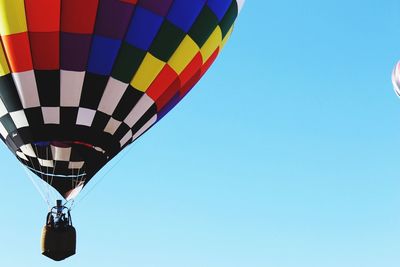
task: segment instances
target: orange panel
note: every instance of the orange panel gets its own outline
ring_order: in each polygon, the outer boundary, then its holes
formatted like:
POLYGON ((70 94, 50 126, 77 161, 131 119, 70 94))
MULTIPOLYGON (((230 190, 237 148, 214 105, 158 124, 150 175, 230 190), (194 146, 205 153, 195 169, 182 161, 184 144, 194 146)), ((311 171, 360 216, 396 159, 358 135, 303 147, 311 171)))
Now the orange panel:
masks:
POLYGON ((14 34, 12 35, 2 36, 2 39, 8 61, 10 65, 12 72, 21 72, 25 71, 32 70, 32 64, 30 48, 29 40, 27 31, 22 33, 14 34))

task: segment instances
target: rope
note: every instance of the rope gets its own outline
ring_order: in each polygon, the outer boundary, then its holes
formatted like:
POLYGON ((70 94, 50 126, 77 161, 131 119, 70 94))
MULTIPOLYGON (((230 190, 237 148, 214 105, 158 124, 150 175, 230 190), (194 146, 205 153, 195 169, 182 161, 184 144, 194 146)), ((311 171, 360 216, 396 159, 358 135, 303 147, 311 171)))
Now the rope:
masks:
MULTIPOLYGON (((46 181, 47 193, 49 200, 54 203, 55 199, 55 195, 51 185, 49 182, 50 176, 49 178, 48 172, 49 174, 49 166, 46 166, 46 181)), ((50 147, 46 146, 46 160, 49 161, 49 148, 50 147)))
MULTIPOLYGON (((39 155, 38 151, 37 146, 36 144, 33 144, 30 146, 34 147, 36 153, 36 157, 38 161, 38 164, 40 172, 40 176, 42 180, 46 182, 45 187, 47 190, 47 201, 49 204, 50 200, 55 200, 53 199, 49 199, 54 197, 50 197, 50 192, 53 193, 53 192, 50 187, 48 174, 43 172, 41 164, 39 160, 39 155), (46 178, 46 179, 43 178, 47 177, 46 178)), ((46 155, 46 160, 47 160, 48 155, 46 155)), ((46 154, 47 154, 47 148, 46 150, 46 154)), ((33 163, 31 160, 31 164, 33 164, 33 163)), ((48 167, 46 167, 47 169, 48 171, 48 167)), ((35 165, 31 165, 33 166, 35 165)))
MULTIPOLYGON (((50 187, 51 186, 47 185, 47 196, 50 200, 50 187)), ((48 162, 48 150, 46 146, 46 159, 48 162)), ((46 173, 50 172, 48 171, 49 167, 47 165, 46 168, 46 173)), ((48 180, 49 178, 47 174, 46 177, 46 181, 48 185, 48 180)))
MULTIPOLYGON (((28 176, 34 184, 37 189, 41 195, 47 203, 49 208, 50 208, 50 206, 49 199, 46 199, 46 198, 43 192, 44 192, 44 189, 40 189, 36 182, 35 182, 33 177, 29 171, 25 170, 27 172, 28 176)), ((28 167, 30 166, 24 165, 23 167, 29 170, 30 169, 37 171, 34 168, 35 166, 31 158, 32 157, 28 157, 29 161, 32 166, 32 168, 28 167)), ((40 177, 41 181, 44 181, 41 175, 40 173, 40 177)))
POLYGON ((36 189, 43 199, 47 204, 50 209, 50 204, 48 199, 46 199, 46 198, 42 191, 39 187, 35 181, 33 176, 32 176, 30 171, 26 167, 22 166, 22 167, 26 173, 28 177, 31 181, 36 189))
POLYGON ((83 164, 82 168, 78 169, 78 174, 75 186, 75 188, 81 185, 82 181, 83 182, 83 184, 86 179, 86 174, 85 176, 81 176, 81 178, 79 178, 80 171, 82 170, 84 165, 83 164))
MULTIPOLYGON (((130 146, 129 148, 125 150, 119 159, 111 166, 109 170, 106 171, 88 191, 77 201, 76 202, 75 206, 77 206, 79 204, 93 191, 104 179, 124 158, 129 152, 132 148, 134 146, 130 146)), ((72 210, 72 207, 71 208, 72 210)))

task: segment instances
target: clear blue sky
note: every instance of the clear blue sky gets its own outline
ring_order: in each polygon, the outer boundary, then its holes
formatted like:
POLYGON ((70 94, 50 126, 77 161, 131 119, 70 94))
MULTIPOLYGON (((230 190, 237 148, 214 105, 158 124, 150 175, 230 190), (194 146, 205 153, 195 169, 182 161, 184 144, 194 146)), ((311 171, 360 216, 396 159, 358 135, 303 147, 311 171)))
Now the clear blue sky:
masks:
POLYGON ((73 211, 73 219, 78 232, 78 255, 57 264, 40 255, 40 231, 45 219, 46 207, 22 169, 3 144, 0 151, 2 175, 0 235, 0 265, 11 267, 31 266, 164 267, 396 267, 400 266, 400 103, 393 92, 390 80, 391 71, 400 54, 400 2, 396 0, 269 1, 255 0, 246 2, 232 38, 212 69, 183 102, 156 126, 138 141, 120 163, 73 211))

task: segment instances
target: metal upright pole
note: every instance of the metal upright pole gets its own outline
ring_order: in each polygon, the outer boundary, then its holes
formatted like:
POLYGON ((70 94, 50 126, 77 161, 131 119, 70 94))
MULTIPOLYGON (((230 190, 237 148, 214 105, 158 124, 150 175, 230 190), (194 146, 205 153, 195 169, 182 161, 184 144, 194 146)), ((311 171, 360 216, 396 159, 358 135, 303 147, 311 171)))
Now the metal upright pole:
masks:
POLYGON ((56 200, 57 214, 61 214, 63 210, 62 200, 56 200))

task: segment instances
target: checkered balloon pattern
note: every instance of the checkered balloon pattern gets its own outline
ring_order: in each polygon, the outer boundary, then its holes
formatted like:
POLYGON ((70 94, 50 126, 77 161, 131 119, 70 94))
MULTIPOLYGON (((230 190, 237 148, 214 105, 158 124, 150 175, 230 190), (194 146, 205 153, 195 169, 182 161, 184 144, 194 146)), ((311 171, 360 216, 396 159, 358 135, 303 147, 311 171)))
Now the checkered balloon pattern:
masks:
POLYGON ((161 119, 166 114, 183 98, 207 71, 218 55, 232 32, 234 22, 245 0, 0 0, 0 33, 1 37, 0 56, 0 137, 21 163, 53 187, 67 199, 74 197, 104 165, 161 119))

